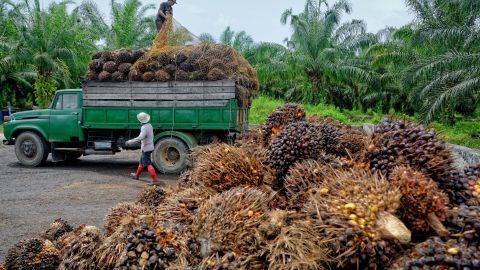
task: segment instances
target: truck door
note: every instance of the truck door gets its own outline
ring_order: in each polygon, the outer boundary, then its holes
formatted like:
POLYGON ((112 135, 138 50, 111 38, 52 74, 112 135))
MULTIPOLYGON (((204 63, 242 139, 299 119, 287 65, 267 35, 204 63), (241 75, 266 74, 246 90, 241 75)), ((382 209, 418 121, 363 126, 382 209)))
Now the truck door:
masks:
POLYGON ((80 124, 81 110, 79 94, 77 93, 58 93, 53 103, 50 118, 50 142, 72 142, 79 141, 80 124))

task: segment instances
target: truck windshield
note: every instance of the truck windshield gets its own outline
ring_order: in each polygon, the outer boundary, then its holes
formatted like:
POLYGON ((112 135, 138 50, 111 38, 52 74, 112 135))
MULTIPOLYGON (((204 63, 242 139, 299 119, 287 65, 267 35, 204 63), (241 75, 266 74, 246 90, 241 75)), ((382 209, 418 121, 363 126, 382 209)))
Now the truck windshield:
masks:
POLYGON ((78 107, 78 95, 76 94, 63 94, 59 95, 53 108, 54 109, 58 110, 62 110, 77 109, 78 107))

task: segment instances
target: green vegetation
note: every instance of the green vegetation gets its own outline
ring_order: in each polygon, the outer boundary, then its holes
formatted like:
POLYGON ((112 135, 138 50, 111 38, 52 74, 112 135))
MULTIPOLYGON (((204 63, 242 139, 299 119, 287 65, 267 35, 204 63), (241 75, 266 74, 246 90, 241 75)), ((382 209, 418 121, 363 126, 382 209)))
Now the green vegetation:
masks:
MULTIPOLYGON (((438 122, 433 122, 430 125, 442 138, 451 143, 480 149, 480 121, 467 121, 459 117, 455 126, 451 127, 438 122)), ((375 124, 382 120, 386 116, 372 111, 365 112, 353 110, 341 110, 332 105, 319 104, 317 105, 308 105, 303 105, 308 116, 316 115, 333 118, 341 123, 355 126, 359 126, 365 123, 370 123, 375 124)), ((250 111, 249 120, 252 125, 262 124, 268 115, 276 108, 285 103, 281 100, 262 95, 254 99, 250 111)), ((400 114, 395 114, 391 116, 414 121, 415 117, 406 117, 400 114)))

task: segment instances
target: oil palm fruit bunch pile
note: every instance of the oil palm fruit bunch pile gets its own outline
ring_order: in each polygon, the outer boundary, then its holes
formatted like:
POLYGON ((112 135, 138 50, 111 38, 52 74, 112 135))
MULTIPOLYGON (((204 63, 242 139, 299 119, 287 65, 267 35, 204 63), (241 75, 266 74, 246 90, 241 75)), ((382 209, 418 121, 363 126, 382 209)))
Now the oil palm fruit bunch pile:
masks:
POLYGON ((433 229, 439 236, 448 236, 448 230, 442 224, 445 220, 447 212, 447 206, 449 202, 448 195, 438 188, 437 184, 430 178, 419 172, 413 170, 407 167, 400 167, 393 171, 391 175, 391 181, 394 186, 399 188, 402 195, 401 200, 401 207, 399 213, 402 219, 412 231, 419 233, 426 233, 433 229))
POLYGON ((99 52, 93 55, 90 63, 89 64, 89 69, 84 79, 90 80, 111 81, 120 81, 127 80, 133 63, 143 56, 146 50, 142 49, 134 51, 127 49, 122 49, 115 51, 111 51, 99 52))
POLYGON ((339 171, 327 177, 323 184, 311 191, 311 195, 303 210, 311 220, 319 238, 326 242, 331 255, 335 260, 336 266, 345 269, 360 268, 380 269, 387 266, 392 257, 399 251, 400 243, 405 244, 411 242, 411 233, 399 219, 393 216, 400 206, 401 192, 381 176, 372 175, 365 171, 358 169, 348 171, 339 171))
POLYGON ((141 215, 153 215, 152 209, 147 206, 138 203, 130 202, 123 202, 114 207, 109 209, 109 211, 104 220, 104 228, 106 232, 106 236, 112 235, 121 224, 124 218, 133 218, 137 217, 141 215))
POLYGON ((73 231, 73 227, 66 221, 60 218, 58 218, 52 223, 50 225, 48 229, 42 236, 42 238, 49 240, 53 242, 57 241, 58 239, 67 233, 73 231))
POLYGON ((192 171, 191 178, 195 181, 202 182, 204 185, 217 191, 227 190, 233 187, 242 186, 260 186, 264 183, 271 182, 273 175, 272 171, 255 158, 255 156, 241 148, 239 148, 225 144, 215 144, 209 146, 207 151, 197 154, 197 161, 192 171))
POLYGON ((309 196, 309 191, 313 188, 317 187, 325 181, 325 176, 335 170, 346 168, 347 165, 339 159, 330 155, 324 154, 315 160, 310 159, 298 162, 291 166, 285 177, 283 186, 285 187, 286 195, 288 199, 289 208, 294 209, 300 209, 303 205, 309 196))
POLYGON ((232 252, 238 256, 242 266, 248 269, 256 269, 258 263, 262 263, 261 255, 263 247, 266 243, 264 237, 258 231, 262 218, 268 211, 268 201, 270 196, 257 189, 251 188, 235 188, 213 196, 201 205, 194 219, 192 226, 192 230, 194 238, 200 245, 200 256, 203 258, 208 258, 213 255, 223 256, 225 254, 232 252))
POLYGON ((93 269, 96 264, 95 252, 101 245, 103 241, 103 236, 101 232, 97 227, 81 225, 72 232, 65 235, 60 239, 63 245, 62 251, 63 257, 59 268, 60 270, 75 269, 93 269))
POLYGON ((127 245, 116 269, 120 270, 141 269, 149 270, 150 269, 165 269, 169 266, 169 262, 175 261, 175 260, 180 249, 176 242, 176 237, 174 233, 159 226, 149 227, 147 225, 143 225, 142 227, 133 231, 131 235, 127 237, 127 245))
POLYGON ((454 174, 452 182, 448 186, 451 191, 454 202, 458 204, 480 205, 480 164, 473 166, 469 166, 464 169, 464 171, 459 171, 454 174))
POLYGON ((48 240, 37 238, 27 240, 21 241, 8 251, 5 263, 5 268, 13 270, 34 270, 38 269, 51 270, 57 270, 61 260, 60 251, 48 240))
POLYGON ((443 190, 451 181, 451 175, 455 171, 453 167, 453 161, 450 150, 444 141, 440 140, 433 131, 427 129, 423 126, 401 120, 385 119, 375 129, 370 138, 367 148, 364 153, 365 160, 373 171, 380 172, 388 177, 396 166, 401 165, 407 165, 429 176, 438 183, 443 190))
POLYGON ((401 258, 401 261, 393 265, 392 269, 419 269, 423 270, 428 269, 460 269, 464 270, 469 269, 480 269, 480 251, 477 246, 473 246, 469 245, 460 239, 450 239, 446 241, 443 240, 439 237, 428 238, 424 243, 417 244, 405 258, 401 258))
POLYGON ((158 206, 162 203, 165 198, 167 194, 165 190, 163 188, 156 186, 151 186, 153 187, 148 187, 146 188, 138 195, 137 200, 138 203, 144 205, 148 207, 154 208, 158 206))
POLYGON ((286 103, 286 104, 274 110, 267 118, 261 128, 263 135, 263 143, 265 147, 270 143, 272 139, 276 137, 279 132, 286 126, 292 123, 300 121, 304 121, 306 115, 303 107, 298 104, 292 103, 286 103))
POLYGON ((262 163, 266 163, 267 153, 266 149, 263 144, 263 134, 261 128, 257 127, 258 128, 253 128, 248 131, 240 136, 235 141, 235 146, 243 149, 253 155, 256 159, 262 163))

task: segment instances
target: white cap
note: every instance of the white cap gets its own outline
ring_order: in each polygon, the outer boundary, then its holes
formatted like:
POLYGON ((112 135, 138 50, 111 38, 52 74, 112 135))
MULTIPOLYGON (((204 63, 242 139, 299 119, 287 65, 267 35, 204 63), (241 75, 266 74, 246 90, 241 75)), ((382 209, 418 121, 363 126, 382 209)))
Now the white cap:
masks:
POLYGON ((148 123, 150 120, 150 115, 144 112, 142 112, 137 115, 137 117, 138 121, 142 123, 143 124, 148 123))

